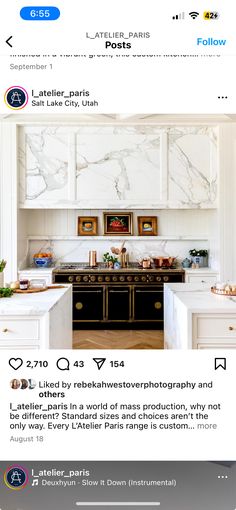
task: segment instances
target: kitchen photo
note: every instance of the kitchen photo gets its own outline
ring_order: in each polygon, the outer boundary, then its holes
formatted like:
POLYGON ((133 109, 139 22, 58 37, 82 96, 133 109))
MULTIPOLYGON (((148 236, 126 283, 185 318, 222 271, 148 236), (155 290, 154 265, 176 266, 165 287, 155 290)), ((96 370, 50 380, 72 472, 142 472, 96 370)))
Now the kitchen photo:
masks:
POLYGON ((211 115, 108 114, 80 115, 35 115, 14 113, 0 116, 0 349, 212 349, 236 348, 236 115, 223 114, 211 115))

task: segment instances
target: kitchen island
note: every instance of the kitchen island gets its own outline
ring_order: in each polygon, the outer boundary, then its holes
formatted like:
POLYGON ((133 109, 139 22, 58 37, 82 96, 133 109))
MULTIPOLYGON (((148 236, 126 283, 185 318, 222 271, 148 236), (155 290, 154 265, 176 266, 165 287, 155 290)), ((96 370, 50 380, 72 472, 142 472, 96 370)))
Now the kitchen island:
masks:
POLYGON ((236 297, 216 295, 212 293, 208 283, 170 283, 164 285, 164 344, 166 349, 213 349, 236 348, 236 297))
POLYGON ((10 298, 4 298, 0 299, 0 349, 72 349, 72 289, 71 285, 66 285, 61 288, 49 289, 42 292, 27 294, 15 294, 10 298))

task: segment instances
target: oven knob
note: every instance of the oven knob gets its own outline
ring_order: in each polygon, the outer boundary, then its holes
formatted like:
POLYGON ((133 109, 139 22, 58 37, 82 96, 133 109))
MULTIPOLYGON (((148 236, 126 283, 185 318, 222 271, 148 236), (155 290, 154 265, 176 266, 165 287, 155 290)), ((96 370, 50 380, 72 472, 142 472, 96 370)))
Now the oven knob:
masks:
POLYGON ((91 276, 90 280, 93 282, 97 281, 96 280, 96 276, 91 276))
POLYGON ((110 276, 106 276, 105 279, 106 282, 110 282, 110 276))
POLYGON ((102 282, 103 281, 103 277, 102 276, 98 276, 98 282, 102 282))
POLYGON ((69 282, 73 282, 74 278, 73 276, 69 276, 68 279, 69 282))
POLYGON ((156 276, 156 281, 161 282, 161 277, 159 275, 157 278, 156 276))
POLYGON ((134 279, 135 282, 138 282, 139 280, 139 276, 135 276, 134 279))
POLYGON ((132 280, 132 276, 128 276, 127 279, 127 281, 131 282, 132 280))
POLYGON ((88 282, 89 280, 89 276, 83 276, 83 280, 84 282, 88 282))
POLYGON ((146 276, 142 276, 141 279, 143 282, 146 282, 147 278, 146 280, 146 276))
POLYGON ((81 276, 76 276, 76 281, 79 282, 81 281, 81 276))
POLYGON ((154 281, 154 277, 153 276, 149 276, 149 281, 152 282, 154 281))
POLYGON ((168 276, 164 276, 163 279, 165 282, 169 281, 169 277, 168 276))
POLYGON ((124 282, 125 281, 125 277, 124 276, 120 276, 119 279, 119 281, 124 282))
POLYGON ((113 276, 115 277, 112 277, 112 281, 117 282, 118 279, 117 276, 113 276))

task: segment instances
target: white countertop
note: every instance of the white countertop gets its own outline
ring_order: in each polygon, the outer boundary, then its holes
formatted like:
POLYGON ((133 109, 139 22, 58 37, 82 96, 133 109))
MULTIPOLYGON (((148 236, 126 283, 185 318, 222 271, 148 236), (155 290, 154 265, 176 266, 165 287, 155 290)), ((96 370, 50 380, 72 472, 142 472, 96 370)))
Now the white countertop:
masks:
POLYGON ((44 273, 49 273, 53 271, 53 270, 57 266, 53 265, 49 267, 34 267, 36 266, 28 267, 27 268, 18 270, 19 273, 25 273, 29 272, 32 273, 32 272, 37 274, 37 276, 43 276, 44 273))
POLYGON ((0 315, 7 316, 15 315, 17 316, 32 315, 41 316, 45 314, 51 310, 60 300, 62 296, 66 293, 71 291, 71 285, 66 285, 62 288, 56 289, 49 289, 43 292, 34 293, 26 294, 13 294, 13 296, 9 298, 0 298, 0 315))
POLYGON ((184 268, 185 272, 187 273, 194 274, 198 275, 199 273, 202 274, 218 274, 218 271, 208 267, 201 267, 196 269, 190 268, 184 268))
POLYGON ((205 313, 210 312, 215 313, 236 313, 236 297, 228 296, 216 295, 211 292, 209 283, 171 283, 163 285, 166 290, 166 293, 171 292, 176 298, 180 300, 183 305, 187 308, 189 312, 194 313, 205 313))

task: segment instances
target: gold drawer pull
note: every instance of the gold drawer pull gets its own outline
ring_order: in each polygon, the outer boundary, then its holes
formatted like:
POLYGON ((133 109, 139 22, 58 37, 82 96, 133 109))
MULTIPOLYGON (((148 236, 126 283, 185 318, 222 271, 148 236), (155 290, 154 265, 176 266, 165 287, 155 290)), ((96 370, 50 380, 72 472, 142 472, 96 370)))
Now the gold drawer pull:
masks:
POLYGON ((8 328, 5 328, 1 331, 4 333, 8 332, 9 331, 8 328))
POLYGON ((162 307, 162 303, 157 301, 157 302, 154 303, 154 305, 155 309, 161 309, 162 307))
POLYGON ((231 326, 230 325, 228 329, 231 331, 235 330, 235 327, 231 326))
POLYGON ((83 307, 83 303, 79 302, 77 302, 75 306, 75 307, 77 310, 81 310, 83 307))

